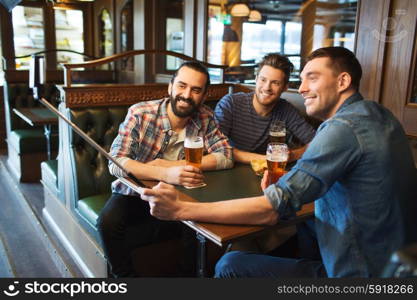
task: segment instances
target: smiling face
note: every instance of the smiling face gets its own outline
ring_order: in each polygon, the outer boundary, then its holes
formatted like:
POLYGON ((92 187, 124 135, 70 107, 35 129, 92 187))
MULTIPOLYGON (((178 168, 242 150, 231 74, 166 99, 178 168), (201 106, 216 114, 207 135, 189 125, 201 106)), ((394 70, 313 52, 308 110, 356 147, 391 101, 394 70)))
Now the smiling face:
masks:
POLYGON ((258 106, 266 108, 270 108, 274 106, 279 99, 281 95, 287 88, 287 84, 285 80, 285 73, 279 69, 277 69, 268 65, 264 65, 260 71, 256 78, 256 87, 254 101, 255 109, 257 105, 258 106))
POLYGON ((171 109, 176 116, 180 118, 184 118, 189 117, 199 110, 205 99, 206 93, 205 87, 207 80, 207 78, 205 74, 185 66, 179 70, 173 82, 169 84, 168 91, 170 98, 171 109))
POLYGON ((335 71, 330 68, 331 62, 329 58, 325 57, 320 57, 311 60, 306 64, 301 74, 302 83, 299 88, 299 93, 304 97, 307 114, 320 119, 325 120, 333 116, 344 101, 346 97, 342 97, 342 95, 346 90, 346 84, 350 85, 350 76, 345 71, 339 74, 335 74, 335 71))

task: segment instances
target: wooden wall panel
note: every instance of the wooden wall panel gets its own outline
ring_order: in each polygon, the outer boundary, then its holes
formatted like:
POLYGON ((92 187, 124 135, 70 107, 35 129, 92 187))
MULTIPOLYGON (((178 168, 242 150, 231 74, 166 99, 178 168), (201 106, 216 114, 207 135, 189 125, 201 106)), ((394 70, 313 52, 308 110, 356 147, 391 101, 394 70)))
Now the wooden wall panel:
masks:
POLYGON ((356 48, 355 53, 363 68, 363 76, 361 83, 360 91, 365 98, 380 102, 380 90, 383 71, 384 56, 385 44, 384 39, 386 31, 386 26, 384 22, 389 18, 389 8, 391 0, 383 0, 379 1, 369 0, 360 0, 356 28, 356 48))
POLYGON ((399 120, 403 120, 403 111, 407 101, 409 79, 411 75, 411 63, 413 59, 413 51, 415 30, 417 11, 417 7, 414 0, 393 0, 390 15, 389 22, 387 26, 391 29, 386 38, 386 56, 383 75, 383 84, 381 84, 381 103, 393 112, 399 120))

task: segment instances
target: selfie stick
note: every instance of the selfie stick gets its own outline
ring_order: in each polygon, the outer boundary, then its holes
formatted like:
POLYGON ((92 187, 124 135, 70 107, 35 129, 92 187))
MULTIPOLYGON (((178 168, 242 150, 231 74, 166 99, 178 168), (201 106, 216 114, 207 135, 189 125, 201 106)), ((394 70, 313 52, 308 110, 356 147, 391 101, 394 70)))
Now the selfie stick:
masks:
POLYGON ((44 98, 39 96, 40 85, 39 76, 36 74, 40 74, 39 69, 39 61, 40 57, 34 56, 31 62, 30 73, 30 80, 29 87, 32 87, 34 99, 39 101, 51 111, 64 121, 78 134, 90 145, 98 151, 102 155, 113 163, 127 174, 128 178, 118 177, 119 180, 137 192, 141 194, 143 188, 147 187, 130 172, 111 156, 99 145, 85 133, 76 125, 60 112, 44 98))

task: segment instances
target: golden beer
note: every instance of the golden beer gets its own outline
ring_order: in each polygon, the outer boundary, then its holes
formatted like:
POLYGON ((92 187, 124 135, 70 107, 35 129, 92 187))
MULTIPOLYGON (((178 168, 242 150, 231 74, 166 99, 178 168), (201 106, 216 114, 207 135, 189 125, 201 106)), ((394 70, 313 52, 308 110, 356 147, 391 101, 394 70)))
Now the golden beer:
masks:
POLYGON ((269 176, 270 180, 269 179, 269 184, 274 184, 278 181, 281 176, 285 174, 285 169, 288 159, 289 153, 288 146, 283 143, 269 143, 267 149, 266 157, 268 169, 269 176))
POLYGON ((270 179, 269 184, 273 184, 277 182, 281 176, 283 176, 285 173, 285 169, 287 161, 271 161, 267 159, 268 172, 270 177, 269 176, 270 179))
POLYGON ((204 138, 196 136, 198 137, 186 138, 184 144, 185 155, 186 165, 191 165, 198 168, 201 168, 204 144, 202 139, 204 138))

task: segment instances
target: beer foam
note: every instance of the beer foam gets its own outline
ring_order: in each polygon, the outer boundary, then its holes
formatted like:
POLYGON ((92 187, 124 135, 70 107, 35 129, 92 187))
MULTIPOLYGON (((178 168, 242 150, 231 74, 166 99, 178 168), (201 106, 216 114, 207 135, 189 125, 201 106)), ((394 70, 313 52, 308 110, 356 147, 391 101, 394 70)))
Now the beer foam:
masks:
POLYGON ((197 137, 193 138, 186 138, 184 142, 184 147, 189 148, 203 148, 204 146, 203 142, 203 138, 201 137, 197 137))
POLYGON ((288 159, 288 154, 286 153, 280 153, 278 154, 267 154, 267 160, 268 160, 272 162, 286 162, 288 159))
POLYGON ((286 135, 285 131, 275 132, 277 131, 270 131, 270 135, 276 137, 285 137, 286 135))

